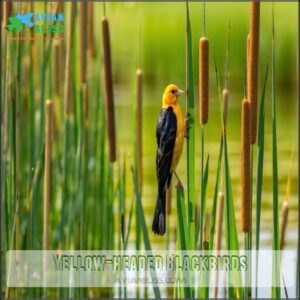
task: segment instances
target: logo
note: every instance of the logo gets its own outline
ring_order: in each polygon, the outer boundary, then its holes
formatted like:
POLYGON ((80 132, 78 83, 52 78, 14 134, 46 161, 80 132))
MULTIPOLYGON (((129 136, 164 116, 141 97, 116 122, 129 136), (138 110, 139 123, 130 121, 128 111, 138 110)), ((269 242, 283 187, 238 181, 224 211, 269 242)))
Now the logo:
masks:
POLYGON ((64 13, 60 12, 56 13, 43 13, 27 12, 22 13, 18 13, 14 16, 11 16, 8 18, 9 22, 6 27, 7 31, 13 34, 19 33, 25 36, 27 32, 32 32, 33 36, 32 38, 36 38, 39 36, 43 37, 44 34, 51 34, 52 38, 63 38, 62 36, 64 32, 64 13))

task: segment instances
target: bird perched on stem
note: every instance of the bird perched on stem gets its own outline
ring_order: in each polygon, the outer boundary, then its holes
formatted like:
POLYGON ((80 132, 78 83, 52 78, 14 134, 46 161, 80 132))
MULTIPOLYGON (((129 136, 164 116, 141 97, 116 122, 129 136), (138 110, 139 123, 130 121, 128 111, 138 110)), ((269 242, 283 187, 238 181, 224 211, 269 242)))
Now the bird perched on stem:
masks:
POLYGON ((178 180, 178 186, 182 186, 180 181, 175 171, 182 153, 184 138, 186 135, 188 116, 185 120, 180 107, 177 102, 180 95, 184 92, 175 85, 170 83, 165 89, 162 100, 162 109, 159 115, 156 133, 157 144, 156 167, 158 186, 158 194, 152 227, 153 232, 158 235, 164 235, 166 230, 166 191, 169 187, 173 172, 178 180))

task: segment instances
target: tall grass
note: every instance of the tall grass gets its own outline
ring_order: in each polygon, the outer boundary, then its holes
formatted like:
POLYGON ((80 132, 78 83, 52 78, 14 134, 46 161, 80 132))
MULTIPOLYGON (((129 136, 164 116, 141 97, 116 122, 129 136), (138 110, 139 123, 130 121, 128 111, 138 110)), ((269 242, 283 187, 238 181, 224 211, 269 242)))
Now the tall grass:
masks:
POLYGON ((195 116, 194 109, 194 87, 193 64, 192 41, 192 37, 188 1, 186 4, 186 89, 187 93, 186 106, 186 110, 190 117, 189 124, 187 144, 187 196, 188 218, 189 244, 191 250, 195 249, 195 137, 194 120, 195 116))
POLYGON ((272 249, 275 251, 273 255, 272 284, 272 297, 279 298, 281 297, 281 293, 279 285, 280 281, 280 269, 278 251, 276 250, 280 250, 279 220, 278 192, 278 167, 277 163, 278 159, 277 150, 277 131, 276 106, 276 102, 275 79, 275 30, 274 9, 274 5, 273 3, 272 18, 273 21, 272 26, 272 166, 273 188, 273 245, 272 249))
MULTIPOLYGON (((259 113, 258 128, 257 151, 257 163, 256 186, 256 243, 256 251, 258 251, 260 247, 260 228, 261 214, 262 198, 263 180, 264 158, 264 148, 265 126, 265 99, 269 67, 267 64, 266 70, 261 98, 260 103, 259 113)), ((257 252, 256 259, 256 263, 255 286, 257 287, 258 273, 258 261, 259 257, 257 252)), ((255 295, 257 296, 257 288, 254 290, 256 291, 255 295)))

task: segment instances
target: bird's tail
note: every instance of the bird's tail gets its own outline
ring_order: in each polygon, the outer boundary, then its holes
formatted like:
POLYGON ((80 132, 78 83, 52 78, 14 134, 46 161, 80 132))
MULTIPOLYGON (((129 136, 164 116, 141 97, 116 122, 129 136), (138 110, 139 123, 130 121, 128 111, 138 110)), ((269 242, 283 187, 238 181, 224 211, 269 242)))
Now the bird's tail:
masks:
POLYGON ((156 206, 154 214, 152 226, 152 230, 155 234, 160 235, 164 235, 166 230, 166 191, 161 192, 163 193, 159 193, 156 204, 156 206))

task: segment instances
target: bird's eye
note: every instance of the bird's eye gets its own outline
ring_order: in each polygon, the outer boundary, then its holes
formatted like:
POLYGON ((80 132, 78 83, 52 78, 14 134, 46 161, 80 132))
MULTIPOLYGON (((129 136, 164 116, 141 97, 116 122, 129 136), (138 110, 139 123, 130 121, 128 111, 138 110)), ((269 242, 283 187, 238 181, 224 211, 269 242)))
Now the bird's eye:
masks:
POLYGON ((173 89, 172 88, 171 93, 175 94, 176 91, 173 89))

